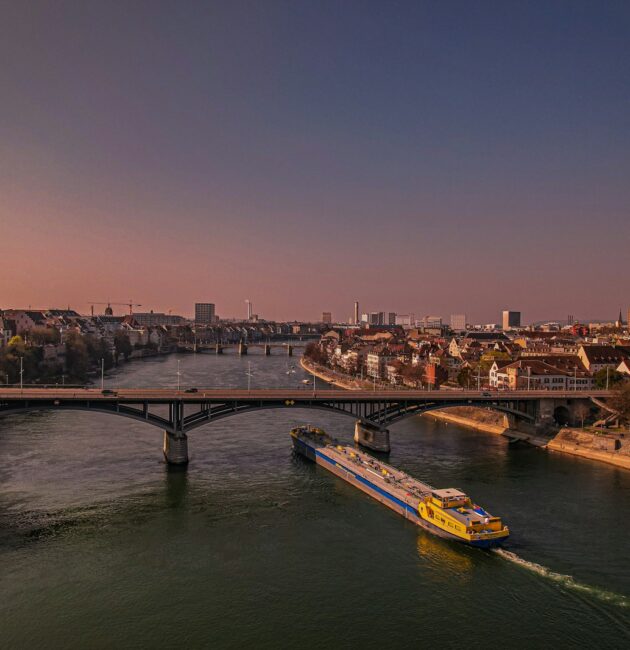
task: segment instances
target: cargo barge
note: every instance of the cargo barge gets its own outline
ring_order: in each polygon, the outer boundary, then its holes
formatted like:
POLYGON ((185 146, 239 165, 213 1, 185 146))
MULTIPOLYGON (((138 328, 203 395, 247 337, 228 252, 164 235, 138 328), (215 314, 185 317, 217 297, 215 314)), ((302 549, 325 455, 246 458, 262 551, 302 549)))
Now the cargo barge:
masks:
POLYGON ((491 515, 481 507, 473 503, 465 493, 455 488, 437 489, 352 447, 342 445, 332 439, 321 429, 306 426, 294 428, 291 432, 294 450, 361 490, 409 520, 438 536, 477 547, 488 548, 498 545, 509 536, 509 530, 499 518, 491 515))

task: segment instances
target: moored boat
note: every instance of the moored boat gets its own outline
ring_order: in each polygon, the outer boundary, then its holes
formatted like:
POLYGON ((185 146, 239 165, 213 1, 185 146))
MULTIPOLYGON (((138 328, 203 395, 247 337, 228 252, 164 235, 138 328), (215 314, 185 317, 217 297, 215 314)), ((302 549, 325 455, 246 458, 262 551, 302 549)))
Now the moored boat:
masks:
POLYGON ((328 436, 322 429, 303 426, 291 430, 293 445, 296 451, 374 498, 406 518, 436 535, 473 546, 486 548, 498 545, 509 536, 509 530, 498 517, 493 516, 475 503, 463 492, 455 488, 437 489, 352 447, 342 445, 328 436))

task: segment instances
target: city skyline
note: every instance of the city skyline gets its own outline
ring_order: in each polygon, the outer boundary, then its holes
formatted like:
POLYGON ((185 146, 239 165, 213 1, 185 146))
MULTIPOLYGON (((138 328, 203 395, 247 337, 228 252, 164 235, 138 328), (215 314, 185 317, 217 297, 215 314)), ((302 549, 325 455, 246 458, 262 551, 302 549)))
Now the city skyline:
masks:
POLYGON ((2 60, 0 123, 0 222, 6 235, 0 241, 0 303, 6 307, 68 305, 84 310, 92 298, 128 299, 163 311, 184 312, 202 295, 210 293, 220 315, 241 315, 244 297, 251 297, 260 316, 272 319, 316 319, 324 308, 347 319, 356 299, 375 308, 443 314, 461 310, 476 322, 493 322, 507 303, 516 304, 530 322, 579 312, 589 317, 611 317, 630 300, 622 266, 629 236, 630 129, 625 115, 630 93, 630 45, 626 37, 630 11, 625 3, 494 5, 400 3, 386 12, 379 3, 234 3, 187 3, 185 7, 149 12, 149 5, 41 4, 36 12, 21 2, 6 5, 0 27, 2 60), (606 254, 593 245, 606 232, 606 254), (596 260, 597 273, 583 270, 596 260))

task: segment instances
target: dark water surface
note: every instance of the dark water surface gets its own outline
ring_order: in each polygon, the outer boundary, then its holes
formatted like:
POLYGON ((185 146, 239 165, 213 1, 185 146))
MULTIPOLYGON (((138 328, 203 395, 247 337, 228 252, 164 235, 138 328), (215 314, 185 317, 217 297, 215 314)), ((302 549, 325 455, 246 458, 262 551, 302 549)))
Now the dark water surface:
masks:
MULTIPOLYGON (((124 418, 86 413, 46 413, 0 418, 0 647, 13 648, 256 648, 499 647, 516 648, 630 648, 630 473, 609 466, 524 447, 509 448, 505 439, 415 417, 393 426, 391 463, 439 487, 458 486, 510 525, 513 534, 503 553, 471 549, 433 537, 323 470, 292 455, 288 431, 295 424, 313 422, 349 442, 353 427, 352 419, 319 411, 284 411, 249 413, 197 429, 189 435, 191 462, 186 472, 168 472, 161 457, 162 431, 124 418)), ((284 356, 180 356, 183 383, 210 386, 245 386, 248 360, 253 370, 252 387, 295 386, 305 374, 288 374, 284 356)), ((176 382, 176 356, 132 363, 107 381, 110 386, 173 386, 176 382)))

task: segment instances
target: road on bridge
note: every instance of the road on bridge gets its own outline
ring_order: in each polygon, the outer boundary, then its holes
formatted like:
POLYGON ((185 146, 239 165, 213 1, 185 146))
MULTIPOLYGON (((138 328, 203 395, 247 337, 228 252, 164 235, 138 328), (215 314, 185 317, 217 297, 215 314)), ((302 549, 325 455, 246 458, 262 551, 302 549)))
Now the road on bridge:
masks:
POLYGON ((389 390, 368 391, 316 390, 310 387, 299 389, 226 389, 198 388, 196 392, 189 392, 182 390, 159 388, 122 388, 104 392, 95 388, 11 388, 1 387, 0 392, 0 400, 8 401, 19 400, 56 400, 71 401, 75 400, 130 401, 167 401, 180 400, 186 402, 244 400, 274 401, 285 400, 357 401, 362 402, 412 400, 453 401, 472 400, 486 402, 517 400, 562 399, 606 398, 612 396, 612 391, 600 390, 555 391, 545 390, 491 391, 389 390))

